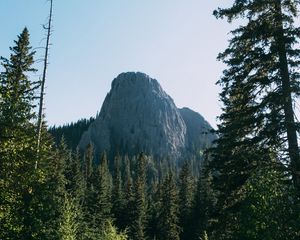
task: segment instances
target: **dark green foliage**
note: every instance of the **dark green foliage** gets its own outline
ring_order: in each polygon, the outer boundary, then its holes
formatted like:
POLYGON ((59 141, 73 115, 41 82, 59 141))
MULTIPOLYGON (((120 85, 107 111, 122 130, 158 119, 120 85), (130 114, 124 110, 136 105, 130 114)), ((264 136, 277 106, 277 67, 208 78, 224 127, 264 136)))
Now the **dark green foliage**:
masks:
POLYGON ((108 220, 111 218, 111 189, 112 191, 111 176, 108 167, 108 161, 106 155, 106 153, 103 153, 101 159, 100 164, 96 170, 95 169, 94 179, 93 181, 95 189, 97 192, 96 209, 97 217, 99 221, 98 227, 102 225, 103 221, 108 220))
POLYGON ((124 170, 124 183, 123 187, 124 191, 124 207, 122 217, 123 221, 120 227, 122 228, 125 226, 130 226, 130 224, 133 220, 134 214, 134 201, 133 182, 131 172, 131 167, 129 158, 125 155, 124 162, 125 167, 124 170))
POLYGON ((117 226, 122 229, 125 229, 126 224, 125 222, 124 215, 126 210, 125 207, 125 202, 123 194, 124 194, 122 180, 120 164, 121 158, 119 155, 115 157, 114 165, 113 178, 112 203, 112 213, 114 217, 116 226, 117 226))
POLYGON ((70 155, 68 159, 67 157, 65 172, 66 184, 65 189, 66 187, 66 192, 76 199, 79 203, 82 203, 84 198, 85 188, 85 184, 84 173, 82 170, 82 160, 79 151, 77 151, 74 153, 70 152, 70 155))
MULTIPOLYGON (((299 95, 299 75, 296 70, 299 65, 300 51, 294 46, 299 39, 300 33, 299 29, 294 27, 294 22, 299 2, 275 0, 265 1, 254 0, 252 1, 236 1, 229 9, 220 9, 214 13, 217 17, 226 18, 230 21, 236 18, 245 18, 245 24, 232 31, 232 38, 229 46, 218 58, 228 65, 228 69, 224 71, 224 75, 218 82, 222 87, 221 99, 224 105, 224 112, 220 117, 221 123, 218 131, 220 138, 216 141, 220 147, 217 157, 222 155, 226 158, 232 158, 232 151, 240 153, 244 166, 250 169, 253 161, 260 160, 245 153, 250 152, 259 156, 265 152, 274 151, 278 152, 282 161, 286 161, 290 164, 295 185, 297 188, 297 173, 300 169, 300 161, 296 133, 297 126, 295 122, 292 103, 294 97, 299 95)), ((241 182, 245 181, 248 176, 241 176, 241 182)), ((240 174, 247 169, 239 169, 240 174)))
MULTIPOLYGON (((63 140, 57 149, 47 150, 43 151, 42 144, 39 155, 40 159, 39 168, 45 172, 45 179, 42 186, 39 189, 39 195, 37 195, 39 203, 42 203, 42 210, 41 208, 42 219, 45 225, 44 234, 44 239, 57 239, 59 235, 58 229, 59 229, 61 221, 61 217, 64 212, 64 208, 63 208, 65 199, 66 191, 65 187, 67 182, 65 175, 66 163, 71 158, 71 152, 67 148, 63 140)), ((45 142, 45 139, 42 135, 42 142, 45 142)), ((42 238, 43 235, 39 237, 42 238)))
POLYGON ((35 53, 29 45, 29 33, 26 27, 15 42, 15 46, 10 48, 11 52, 10 58, 8 59, 1 57, 1 64, 5 70, 1 74, 1 110, 0 121, 1 131, 0 139, 3 140, 15 138, 18 136, 16 131, 21 131, 22 127, 26 127, 29 123, 35 116, 33 109, 35 107, 33 103, 36 96, 35 90, 38 86, 38 83, 32 82, 28 79, 28 74, 36 72, 36 71, 32 66, 34 62, 33 57, 35 53), (11 131, 15 128, 15 132, 11 131))
POLYGON ((291 180, 287 180, 283 181, 286 177, 281 171, 273 167, 267 166, 261 166, 261 168, 257 169, 247 181, 241 190, 244 194, 237 194, 231 197, 231 201, 227 203, 226 208, 221 209, 219 221, 223 221, 214 228, 213 236, 217 239, 292 239, 298 239, 300 234, 299 230, 300 225, 297 219, 299 213, 294 207, 293 200, 295 197, 295 193, 291 185, 285 184, 291 180))
POLYGON ((162 207, 161 197, 162 191, 162 182, 158 181, 153 181, 150 188, 151 190, 150 195, 148 199, 147 223, 147 234, 150 239, 157 239, 157 236, 158 238, 160 232, 159 227, 160 212, 162 207))
POLYGON ((77 148, 82 135, 88 128, 90 124, 96 119, 92 117, 88 119, 81 119, 74 123, 72 121, 72 123, 61 126, 55 127, 57 126, 50 127, 48 131, 49 131, 54 138, 55 143, 58 144, 61 140, 62 137, 64 137, 66 142, 67 146, 74 151, 77 148))
POLYGON ((190 233, 190 239, 194 239, 196 240, 200 237, 204 235, 211 230, 214 219, 216 203, 216 198, 214 190, 212 187, 212 176, 206 162, 204 162, 201 168, 197 183, 196 191, 194 197, 192 206, 190 228, 189 227, 190 233))
POLYGON ((63 210, 61 215, 61 219, 59 227, 59 239, 64 240, 75 240, 79 239, 78 234, 79 230, 78 213, 78 206, 74 200, 66 194, 65 199, 63 205, 63 210))
POLYGON ((35 188, 40 176, 34 172, 34 167, 35 157, 34 144, 35 130, 32 122, 35 118, 34 109, 35 90, 39 84, 30 81, 27 75, 35 71, 32 66, 34 62, 33 57, 34 53, 29 44, 29 34, 26 27, 15 42, 15 46, 11 48, 11 55, 9 59, 1 57, 1 64, 4 69, 0 76, 0 161, 0 239, 7 239, 19 238, 26 239, 32 239, 33 226, 34 222, 33 200, 35 188))
MULTIPOLYGON (((63 218, 65 218, 69 221, 72 226, 65 225, 67 231, 72 231, 76 232, 76 239, 83 239, 84 232, 85 230, 83 206, 85 197, 84 195, 86 192, 86 184, 84 179, 84 175, 81 166, 81 162, 82 160, 78 151, 72 154, 70 158, 67 159, 65 171, 66 184, 65 187, 66 192, 64 201, 63 218)), ((65 224, 65 222, 62 223, 65 224)))
POLYGON ((184 240, 188 240, 191 239, 191 233, 190 229, 191 219, 190 219, 192 211, 192 202, 193 194, 192 179, 189 162, 185 162, 181 169, 179 175, 179 224, 181 228, 181 230, 180 239, 184 240))
POLYGON ((146 158, 144 154, 140 154, 136 162, 136 174, 134 183, 133 200, 132 213, 130 214, 132 217, 129 229, 129 237, 135 240, 145 239, 146 219, 146 208, 147 210, 146 201, 146 158))
POLYGON ((92 179, 91 178, 93 173, 94 155, 94 150, 93 145, 88 145, 84 155, 83 162, 83 171, 85 182, 88 188, 89 188, 92 183, 92 179))
POLYGON ((84 220, 87 224, 86 235, 85 237, 88 239, 97 239, 100 237, 102 228, 104 223, 112 218, 111 213, 111 177, 108 168, 107 158, 104 152, 101 157, 100 163, 98 166, 94 165, 93 169, 90 175, 87 179, 87 184, 85 196, 84 215, 84 220))
MULTIPOLYGON (((284 201, 279 200, 281 194, 288 196, 292 187, 291 182, 286 179, 291 177, 298 192, 300 188, 300 162, 297 135, 298 124, 294 120, 293 102, 299 94, 299 75, 296 70, 299 66, 299 59, 300 53, 295 45, 299 39, 300 33, 299 28, 294 28, 294 20, 297 16, 299 1, 272 0, 264 1, 255 0, 249 1, 239 1, 235 0, 231 7, 224 9, 219 9, 213 13, 218 18, 225 18, 230 22, 238 18, 243 18, 242 25, 231 32, 232 36, 228 48, 218 56, 228 67, 224 72, 222 77, 217 83, 223 88, 220 96, 223 103, 223 112, 220 117, 221 122, 217 132, 219 137, 215 142, 215 146, 211 151, 213 160, 209 163, 214 177, 213 186, 218 198, 217 209, 217 223, 214 227, 213 238, 218 239, 282 239, 290 237, 285 228, 276 217, 278 212, 285 219, 285 215, 279 210, 274 210, 280 205, 284 210, 286 202, 291 208, 299 200, 294 196, 284 201), (271 178, 275 186, 267 185, 271 178), (260 198, 264 198, 267 202, 262 202, 260 198), (261 188, 260 184, 266 185, 261 188)), ((292 236, 297 236, 297 233, 288 222, 292 236)))
POLYGON ((118 232, 116 228, 112 223, 111 221, 107 221, 102 231, 101 238, 99 239, 104 240, 127 240, 128 238, 126 232, 118 232))
MULTIPOLYGON (((182 166, 169 159, 154 159, 143 154, 133 158, 114 156, 114 162, 103 153, 99 162, 91 144, 82 156, 75 151, 82 134, 95 119, 83 120, 61 127, 48 129, 54 138, 56 145, 43 125, 40 149, 37 154, 36 146, 35 105, 38 82, 30 81, 29 76, 36 71, 32 67, 34 53, 29 45, 29 35, 26 27, 16 42, 9 59, 0 58, 4 70, 0 76, 0 240, 25 239, 65 239, 72 240, 127 239, 126 234, 117 232, 124 229, 132 240, 157 239, 165 240, 232 239, 300 239, 299 175, 300 167, 296 130, 300 126, 294 122, 293 101, 299 94, 299 51, 294 47, 300 35, 300 30, 293 25, 300 2, 291 0, 241 1, 236 0, 231 8, 217 10, 214 15, 232 20, 241 17, 246 19, 232 34, 229 47, 218 57, 229 66, 218 83, 222 86, 221 99, 224 105, 217 132, 219 136, 209 154, 209 161, 201 150, 182 166), (192 187, 198 177, 196 188, 192 187), (38 169, 34 166, 38 160, 38 169)), ((196 132, 188 132, 196 139, 201 140, 196 132)), ((213 134, 201 143, 203 147, 213 134)))
MULTIPOLYGON (((275 236, 278 239, 298 239, 300 236, 300 223, 295 219, 292 199, 296 197, 291 187, 281 180, 286 178, 282 172, 270 167, 262 167, 252 174, 254 175, 249 179, 245 185, 245 192, 249 195, 245 197, 245 202, 241 207, 241 215, 235 220, 239 221, 237 225, 239 229, 237 229, 235 239, 239 239, 242 235, 244 239, 274 239, 275 236)), ((287 183, 290 180, 286 179, 287 183)))
POLYGON ((159 228, 158 239, 163 240, 180 240, 179 235, 180 231, 178 215, 179 216, 178 192, 175 180, 172 172, 169 172, 164 181, 161 196, 161 205, 159 221, 159 228))

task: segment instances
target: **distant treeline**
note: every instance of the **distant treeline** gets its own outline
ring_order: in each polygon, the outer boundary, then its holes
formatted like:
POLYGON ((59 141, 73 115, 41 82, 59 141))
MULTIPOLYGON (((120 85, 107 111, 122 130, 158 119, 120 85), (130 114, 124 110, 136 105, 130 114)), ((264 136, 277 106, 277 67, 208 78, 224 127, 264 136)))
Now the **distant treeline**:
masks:
POLYGON ((48 129, 49 132, 54 138, 55 143, 58 144, 61 140, 63 136, 65 138, 65 142, 68 147, 73 150, 76 150, 82 135, 87 130, 89 126, 95 119, 94 117, 90 117, 89 119, 81 119, 74 123, 73 122, 62 126, 53 126, 48 129))
POLYGON ((3 70, 0 74, 0 240, 24 240, 127 240, 208 240, 262 240, 293 240, 300 239, 300 161, 298 141, 300 125, 295 116, 296 99, 300 94, 300 52, 297 46, 300 36, 300 28, 293 23, 299 14, 299 0, 253 0, 249 1, 235 0, 231 7, 213 12, 217 18, 226 18, 229 22, 242 17, 242 23, 232 33, 229 46, 219 57, 227 67, 218 83, 222 88, 220 96, 223 105, 214 146, 206 151, 201 162, 188 159, 180 166, 172 164, 172 159, 164 160, 154 159, 141 153, 134 157, 118 156, 108 159, 105 153, 96 156, 91 144, 81 153, 74 151, 82 133, 93 119, 73 124, 69 131, 67 126, 52 131, 58 145, 44 125, 38 138, 36 105, 41 82, 28 79, 36 71, 33 67, 35 53, 30 45, 28 28, 24 29, 15 42, 9 58, 1 57, 0 62, 3 70), (72 140, 67 144, 62 136, 72 140))

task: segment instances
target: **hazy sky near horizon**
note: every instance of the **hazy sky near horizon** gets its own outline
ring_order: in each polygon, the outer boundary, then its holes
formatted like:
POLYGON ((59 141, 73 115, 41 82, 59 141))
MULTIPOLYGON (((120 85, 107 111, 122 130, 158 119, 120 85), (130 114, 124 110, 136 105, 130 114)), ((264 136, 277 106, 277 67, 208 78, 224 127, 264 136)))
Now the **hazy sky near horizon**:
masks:
MULTIPOLYGON (((158 80, 164 89, 174 100, 178 107, 188 107, 200 113, 215 127, 216 123, 216 118, 220 113, 220 104, 218 100, 218 93, 220 89, 215 83, 221 75, 225 66, 216 60, 217 54, 225 49, 227 45, 228 33, 233 27, 224 20, 216 20, 212 14, 213 10, 230 4, 232 0, 147 0, 54 0, 54 7, 53 34, 51 40, 50 58, 46 86, 46 118, 49 125, 57 125, 96 115, 100 109, 106 95, 109 91, 112 80, 121 72, 134 71, 143 72, 158 80)), ((43 53, 39 47, 44 46, 45 32, 42 28, 42 24, 46 23, 49 7, 47 0, 0 0, 0 26, 2 34, 0 40, 0 56, 9 57, 9 48, 23 28, 27 26, 31 35, 31 45, 37 49, 36 59, 41 58, 43 53)))

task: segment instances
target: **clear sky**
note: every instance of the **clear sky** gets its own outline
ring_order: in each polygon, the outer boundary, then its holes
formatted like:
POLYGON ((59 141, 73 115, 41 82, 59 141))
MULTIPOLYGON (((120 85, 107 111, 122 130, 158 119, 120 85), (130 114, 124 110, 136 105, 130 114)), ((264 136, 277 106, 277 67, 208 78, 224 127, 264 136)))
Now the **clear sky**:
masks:
MULTIPOLYGON (((54 0, 54 14, 52 44, 50 51, 50 63, 48 71, 46 95, 46 118, 49 125, 66 123, 86 117, 94 116, 100 109, 104 99, 110 88, 111 81, 121 72, 132 71, 141 71, 158 80, 164 89, 174 100, 178 107, 186 106, 202 114, 212 125, 216 127, 216 118, 220 113, 220 104, 218 100, 219 87, 215 83, 221 75, 224 65, 216 60, 217 54, 227 47, 227 34, 232 27, 224 20, 216 20, 212 14, 213 9, 231 4, 232 0, 58 0, 54 0)), ((43 47, 45 34, 41 24, 46 23, 49 5, 46 0, 0 0, 0 55, 8 57, 9 52, 8 48, 13 45, 13 41, 26 25, 31 33, 31 43, 34 48, 43 47)), ((37 58, 41 58, 42 52, 38 49, 37 58)))

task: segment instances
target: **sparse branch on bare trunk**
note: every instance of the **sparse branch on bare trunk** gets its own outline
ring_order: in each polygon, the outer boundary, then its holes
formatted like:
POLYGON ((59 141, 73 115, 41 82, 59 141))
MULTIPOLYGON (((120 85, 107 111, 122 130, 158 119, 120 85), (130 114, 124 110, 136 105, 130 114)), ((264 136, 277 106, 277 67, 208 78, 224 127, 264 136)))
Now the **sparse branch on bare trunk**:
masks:
POLYGON ((46 77, 48 62, 48 57, 50 44, 51 28, 52 21, 53 5, 53 0, 49 0, 50 4, 50 9, 48 22, 46 27, 44 26, 47 32, 46 41, 45 54, 44 58, 43 75, 42 73, 41 87, 40 98, 38 115, 38 119, 37 128, 38 126, 37 133, 37 156, 35 164, 35 168, 37 169, 38 165, 38 159, 40 148, 41 136, 43 120, 43 105, 44 99, 45 85, 46 77))

